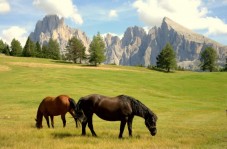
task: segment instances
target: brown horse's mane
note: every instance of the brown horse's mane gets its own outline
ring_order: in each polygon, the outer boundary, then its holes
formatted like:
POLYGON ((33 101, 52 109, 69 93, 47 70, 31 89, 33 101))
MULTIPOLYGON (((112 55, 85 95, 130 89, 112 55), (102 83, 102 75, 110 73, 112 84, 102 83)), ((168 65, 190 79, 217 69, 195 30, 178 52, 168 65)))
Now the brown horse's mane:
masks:
POLYGON ((157 117, 154 112, 151 111, 151 110, 138 100, 130 96, 124 95, 119 95, 118 97, 123 100, 125 100, 129 102, 130 103, 134 114, 137 115, 141 116, 145 118, 146 118, 147 115, 150 115, 155 118, 156 121, 157 119, 157 117))
POLYGON ((36 120, 39 125, 43 124, 42 123, 42 119, 43 115, 40 109, 43 103, 43 99, 39 106, 37 112, 36 120))

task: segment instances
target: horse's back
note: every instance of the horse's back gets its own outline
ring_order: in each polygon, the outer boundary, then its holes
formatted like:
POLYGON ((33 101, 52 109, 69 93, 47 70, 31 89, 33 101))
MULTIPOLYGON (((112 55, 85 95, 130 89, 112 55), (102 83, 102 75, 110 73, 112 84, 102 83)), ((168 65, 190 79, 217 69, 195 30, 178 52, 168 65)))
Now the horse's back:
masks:
POLYGON ((123 115, 126 116, 126 115, 130 115, 132 112, 132 110, 129 103, 123 101, 117 97, 109 97, 101 95, 95 94, 91 94, 93 95, 89 95, 81 99, 85 101, 84 105, 86 109, 92 108, 93 112, 101 118, 107 120, 112 121, 116 121, 121 119, 123 115))
POLYGON ((48 115, 52 115, 54 116, 63 114, 67 113, 70 105, 69 100, 69 96, 65 95, 61 95, 56 97, 49 97, 49 96, 43 99, 43 100, 40 105, 42 109, 41 110, 48 115))

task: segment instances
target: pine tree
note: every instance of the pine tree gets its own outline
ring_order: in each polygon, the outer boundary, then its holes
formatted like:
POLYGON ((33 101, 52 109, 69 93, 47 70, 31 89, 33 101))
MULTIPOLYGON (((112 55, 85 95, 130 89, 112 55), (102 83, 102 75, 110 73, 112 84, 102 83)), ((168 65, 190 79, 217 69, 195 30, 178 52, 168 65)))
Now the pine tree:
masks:
POLYGON ((99 32, 96 36, 94 36, 89 48, 90 55, 89 60, 90 63, 95 65, 96 66, 105 60, 104 52, 105 48, 105 44, 99 32))
POLYGON ((0 40, 0 53, 3 53, 4 47, 5 49, 5 45, 3 41, 4 40, 0 40))
POLYGON ((29 39, 31 38, 29 37, 28 37, 25 45, 23 49, 22 55, 25 57, 34 57, 35 55, 35 43, 29 39))
POLYGON ((22 47, 20 42, 14 38, 11 43, 11 55, 14 56, 21 56, 22 54, 22 47))
POLYGON ((6 55, 10 55, 10 50, 9 45, 5 44, 5 47, 2 52, 3 53, 6 55))
POLYGON ((40 44, 37 40, 36 45, 36 47, 35 50, 36 48, 36 52, 35 56, 41 58, 42 58, 42 49, 40 44))
POLYGON ((158 68, 165 69, 168 73, 170 70, 171 69, 175 69, 177 65, 176 62, 176 55, 174 51, 172 45, 171 47, 170 43, 167 43, 166 46, 165 46, 157 57, 157 59, 156 57, 157 61, 156 63, 158 68))
POLYGON ((208 70, 211 72, 215 70, 216 67, 217 55, 216 51, 211 47, 207 47, 202 53, 201 51, 200 59, 201 63, 200 66, 203 71, 208 70))
POLYGON ((46 58, 57 60, 61 59, 60 58, 60 47, 57 41, 58 40, 52 40, 54 39, 50 38, 48 43, 45 45, 43 45, 42 50, 43 57, 46 58))
POLYGON ((73 63, 77 63, 79 60, 79 63, 82 63, 82 60, 86 58, 85 51, 85 47, 81 41, 82 40, 80 40, 75 37, 71 38, 68 42, 68 44, 66 48, 67 53, 66 54, 66 59, 75 62, 73 63))

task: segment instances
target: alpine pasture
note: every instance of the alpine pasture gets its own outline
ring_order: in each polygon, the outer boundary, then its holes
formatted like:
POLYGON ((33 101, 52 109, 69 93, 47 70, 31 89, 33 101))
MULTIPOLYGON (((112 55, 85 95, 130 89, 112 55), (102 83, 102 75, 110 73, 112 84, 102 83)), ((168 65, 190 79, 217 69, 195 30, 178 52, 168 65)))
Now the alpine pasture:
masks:
POLYGON ((26 58, 11 57, 0 55, 0 148, 5 149, 15 149, 19 148, 28 149, 39 149, 43 148, 48 149, 59 148, 63 149, 88 148, 105 148, 109 149, 116 148, 144 148, 142 149, 152 148, 227 148, 227 73, 215 72, 216 73, 190 72, 185 71, 170 73, 166 73, 149 70, 141 67, 132 67, 108 65, 102 65, 98 67, 93 67, 60 62, 46 59, 26 58), (133 133, 133 137, 129 138, 126 126, 122 139, 118 139, 120 122, 110 122, 102 120, 95 115, 93 119, 93 124, 98 137, 92 137, 89 129, 87 127, 87 136, 81 136, 81 127, 76 129, 74 120, 69 113, 66 116, 66 127, 62 128, 62 122, 60 116, 54 118, 55 122, 55 129, 48 128, 45 120, 43 120, 43 128, 38 130, 35 126, 35 118, 38 107, 42 99, 47 96, 57 96, 61 94, 66 94, 78 101, 79 97, 94 93, 101 94, 108 96, 115 96, 123 94, 131 96, 139 100, 156 113, 158 117, 157 126, 157 134, 153 138, 144 124, 144 119, 139 117, 134 118, 132 129, 133 133))

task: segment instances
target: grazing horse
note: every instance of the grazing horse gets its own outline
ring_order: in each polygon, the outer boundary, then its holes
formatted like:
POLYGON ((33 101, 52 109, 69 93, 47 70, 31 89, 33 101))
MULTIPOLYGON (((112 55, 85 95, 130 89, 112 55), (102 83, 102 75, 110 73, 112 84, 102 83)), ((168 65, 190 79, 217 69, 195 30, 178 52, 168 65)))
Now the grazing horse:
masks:
POLYGON ((135 115, 138 116, 143 117, 145 120, 145 124, 152 136, 156 135, 157 131, 156 126, 157 116, 147 107, 138 100, 137 100, 132 97, 125 95, 121 95, 114 97, 108 97, 101 95, 96 94, 92 94, 84 97, 81 97, 78 102, 76 106, 76 118, 78 118, 81 122, 82 120, 82 135, 86 135, 86 127, 87 123, 90 130, 93 136, 97 136, 93 128, 92 119, 93 113, 94 113, 99 117, 102 119, 109 121, 121 121, 120 125, 120 129, 119 138, 122 138, 123 132, 125 126, 127 122, 128 128, 129 136, 132 136, 132 122, 135 115))
POLYGON ((76 122, 76 127, 78 126, 77 124, 77 120, 75 117, 75 111, 76 103, 73 99, 66 95, 60 95, 55 98, 56 97, 47 97, 42 100, 37 111, 36 122, 36 127, 38 128, 42 128, 42 123, 43 115, 45 118, 48 126, 50 129, 49 120, 49 115, 51 119, 51 124, 54 129, 54 116, 61 115, 61 118, 63 122, 63 127, 67 126, 66 125, 66 121, 65 116, 68 111, 71 115, 72 115, 76 122))

